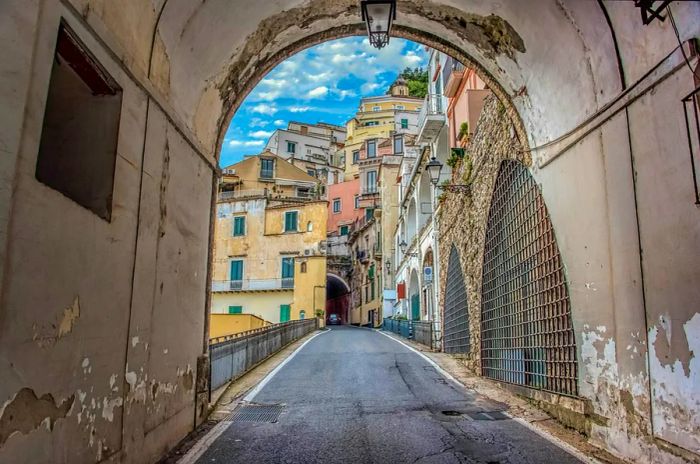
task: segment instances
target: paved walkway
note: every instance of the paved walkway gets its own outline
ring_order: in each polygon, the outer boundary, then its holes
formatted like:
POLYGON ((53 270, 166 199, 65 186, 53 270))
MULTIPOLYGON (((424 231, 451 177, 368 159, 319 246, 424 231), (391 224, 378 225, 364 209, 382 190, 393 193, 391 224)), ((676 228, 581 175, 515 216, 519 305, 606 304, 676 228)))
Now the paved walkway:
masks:
POLYGON ((253 404, 268 406, 242 406, 233 414, 240 414, 209 446, 196 463, 516 463, 580 463, 577 458, 502 413, 506 406, 470 392, 447 380, 425 359, 396 341, 376 331, 339 326, 313 338, 262 387, 252 399, 253 404))

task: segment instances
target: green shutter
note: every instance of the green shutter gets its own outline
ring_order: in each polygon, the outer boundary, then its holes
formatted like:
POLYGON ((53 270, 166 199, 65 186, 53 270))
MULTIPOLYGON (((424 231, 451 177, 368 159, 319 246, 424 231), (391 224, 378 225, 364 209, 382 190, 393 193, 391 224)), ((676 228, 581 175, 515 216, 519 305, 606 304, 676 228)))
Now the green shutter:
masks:
POLYGON ((280 322, 286 322, 290 320, 290 305, 284 304, 280 306, 280 322))
POLYGON ((229 306, 228 309, 228 313, 231 314, 242 314, 242 306, 238 306, 234 305, 235 306, 229 306))
POLYGON ((233 236, 241 236, 245 235, 245 217, 243 216, 234 217, 234 219, 233 236))
POLYGON ((293 278, 294 276, 294 258, 282 258, 282 278, 293 278))
POLYGON ((295 211, 285 212, 285 224, 284 228, 285 232, 290 231, 297 231, 298 213, 295 211))
POLYGON ((235 260, 231 261, 231 270, 230 274, 231 278, 230 280, 234 281, 237 280, 242 280, 243 274, 243 261, 241 260, 235 260))
POLYGON ((348 235, 348 226, 346 225, 340 227, 340 235, 343 236, 348 235))

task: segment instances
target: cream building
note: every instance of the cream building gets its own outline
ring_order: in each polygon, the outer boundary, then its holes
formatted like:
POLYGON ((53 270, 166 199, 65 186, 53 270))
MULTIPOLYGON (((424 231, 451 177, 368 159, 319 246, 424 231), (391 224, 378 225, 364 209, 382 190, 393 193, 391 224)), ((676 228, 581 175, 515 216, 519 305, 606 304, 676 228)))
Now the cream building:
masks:
POLYGON ((215 228, 211 313, 251 314, 269 322, 276 323, 313 317, 324 310, 326 271, 325 240, 326 236, 327 202, 318 195, 320 181, 268 151, 225 168, 220 187, 215 228))

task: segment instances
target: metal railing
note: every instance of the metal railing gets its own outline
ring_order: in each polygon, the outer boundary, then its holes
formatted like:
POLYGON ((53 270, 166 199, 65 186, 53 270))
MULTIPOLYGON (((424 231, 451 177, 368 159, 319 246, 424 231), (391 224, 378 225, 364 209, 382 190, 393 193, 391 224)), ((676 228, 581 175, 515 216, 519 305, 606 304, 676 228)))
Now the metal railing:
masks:
POLYGON ((363 186, 361 190, 361 194, 364 195, 368 195, 377 194, 378 192, 378 186, 376 185, 372 185, 368 186, 363 186))
POLYGON ((433 344, 433 321, 412 321, 404 319, 384 318, 383 321, 382 330, 389 331, 408 339, 412 339, 417 342, 430 348, 433 344))
POLYGON ((442 94, 428 94, 425 98, 422 106, 418 116, 418 126, 419 128, 423 127, 428 116, 439 115, 444 113, 442 98, 442 94))
POLYGON ((284 193, 284 194, 272 192, 268 189, 246 189, 248 190, 225 191, 219 192, 217 200, 222 201, 246 198, 264 197, 274 199, 308 200, 315 200, 322 199, 325 197, 321 193, 314 190, 305 191, 303 190, 292 193, 284 193))
POLYGON ((219 200, 225 200, 243 198, 252 197, 267 196, 267 189, 249 189, 245 190, 225 191, 219 192, 218 196, 219 200))
POLYGON ((294 278, 251 279, 231 280, 218 280, 212 281, 212 292, 218 292, 240 291, 259 290, 266 290, 289 289, 294 288, 294 278))
POLYGON ((210 339, 209 349, 210 365, 210 391, 218 388, 233 380, 238 378, 265 359, 278 351, 290 343, 302 337, 318 328, 318 319, 314 319, 292 321, 273 325, 233 335, 210 339))

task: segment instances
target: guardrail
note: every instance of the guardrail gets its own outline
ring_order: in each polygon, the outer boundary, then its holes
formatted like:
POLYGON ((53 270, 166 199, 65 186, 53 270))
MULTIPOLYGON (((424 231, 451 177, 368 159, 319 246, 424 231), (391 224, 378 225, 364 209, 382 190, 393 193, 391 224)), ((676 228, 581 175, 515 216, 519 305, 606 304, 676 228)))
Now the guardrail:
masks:
POLYGON ((431 321, 413 321, 402 319, 384 318, 383 321, 382 330, 389 331, 408 339, 411 339, 428 347, 432 347, 433 330, 431 321))
POLYGON ((286 322, 227 336, 210 339, 209 352, 211 369, 210 374, 210 391, 218 388, 233 380, 237 379, 265 359, 278 351, 288 344, 302 337, 318 328, 318 318, 286 322))
POLYGON ((251 290, 269 290, 292 289, 294 288, 294 277, 290 278, 253 279, 235 280, 218 280, 212 281, 212 292, 250 291, 251 290))

